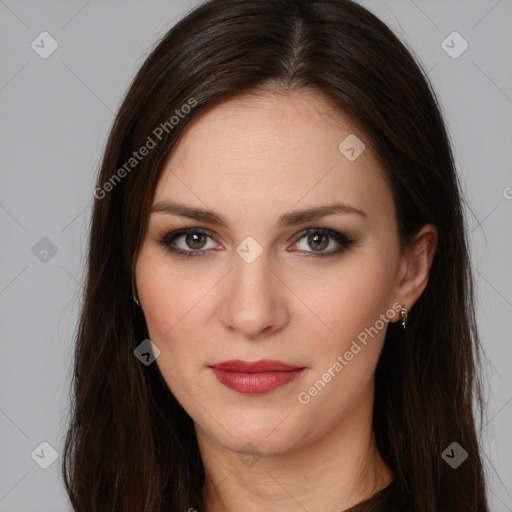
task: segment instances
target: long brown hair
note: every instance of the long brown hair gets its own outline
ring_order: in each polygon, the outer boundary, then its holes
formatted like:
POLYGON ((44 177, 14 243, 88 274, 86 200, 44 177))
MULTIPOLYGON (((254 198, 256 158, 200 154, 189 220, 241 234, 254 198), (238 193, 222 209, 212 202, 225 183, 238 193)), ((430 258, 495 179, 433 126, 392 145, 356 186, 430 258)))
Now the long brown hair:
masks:
POLYGON ((149 336, 143 314, 134 304, 132 293, 134 266, 147 226, 152 198, 164 164, 187 127, 211 106, 233 96, 256 91, 314 90, 324 95, 361 128, 388 177, 396 204, 399 238, 406 244, 423 224, 432 223, 438 228, 439 238, 428 285, 410 313, 405 336, 399 334, 399 324, 389 324, 376 375, 374 426, 378 448, 394 473, 401 502, 420 512, 477 512, 488 511, 480 445, 473 411, 483 412, 480 370, 481 349, 478 338, 463 203, 448 136, 436 97, 423 70, 390 29, 363 7, 349 0, 209 0, 190 12, 163 37, 143 64, 128 91, 110 131, 97 182, 90 233, 84 297, 76 336, 72 403, 62 465, 66 489, 75 510, 82 512, 150 512, 204 510, 201 496, 205 477, 192 421, 169 390, 156 364, 146 366, 133 354, 136 347, 149 336), (456 441, 468 454, 468 459, 456 469, 446 462, 442 452, 456 441))

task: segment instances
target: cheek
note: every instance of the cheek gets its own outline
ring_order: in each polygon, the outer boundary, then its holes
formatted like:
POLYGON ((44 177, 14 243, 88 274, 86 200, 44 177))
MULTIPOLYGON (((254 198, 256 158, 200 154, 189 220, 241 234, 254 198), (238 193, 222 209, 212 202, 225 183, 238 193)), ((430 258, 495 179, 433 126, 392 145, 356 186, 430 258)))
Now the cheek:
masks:
POLYGON ((166 266, 162 265, 159 272, 154 270, 146 274, 142 271, 140 279, 141 285, 140 293, 150 340, 160 348, 160 355, 155 361, 171 392, 187 411, 194 411, 194 402, 191 398, 190 392, 197 396, 202 394, 198 377, 198 368, 205 363, 204 338, 205 330, 201 324, 204 320, 207 295, 209 289, 208 280, 190 276, 186 278, 170 272, 166 266))
POLYGON ((355 255, 336 270, 317 274, 313 282, 301 289, 302 295, 317 317, 313 319, 310 314, 303 322, 301 332, 306 332, 309 346, 313 345, 311 371, 301 391, 303 400, 310 400, 307 410, 315 412, 326 420, 319 429, 328 428, 329 421, 337 421, 349 409, 356 406, 370 390, 373 375, 381 351, 388 322, 381 319, 390 306, 388 302, 392 286, 392 274, 389 260, 371 255, 369 251, 365 256, 355 255))
POLYGON ((332 352, 326 348, 341 350, 367 328, 374 325, 381 315, 390 307, 389 300, 392 289, 392 276, 391 265, 383 258, 353 254, 337 267, 319 271, 310 279, 297 278, 294 290, 307 306, 307 316, 302 316, 303 328, 308 331, 317 333, 315 339, 322 338, 325 342, 326 353, 332 352))
POLYGON ((145 260, 142 256, 137 267, 137 278, 139 295, 144 309, 144 314, 150 335, 157 341, 171 348, 172 340, 182 339, 185 332, 185 338, 191 342, 190 347, 207 315, 206 310, 209 294, 221 276, 211 271, 207 272, 201 271, 200 265, 191 261, 190 266, 186 265, 173 263, 168 256, 149 255, 145 260))
POLYGON ((190 398, 185 390, 191 389, 192 385, 191 378, 196 378, 199 367, 207 363, 204 348, 205 331, 204 326, 207 317, 208 299, 216 280, 212 274, 198 271, 191 272, 193 262, 187 270, 183 272, 183 265, 172 264, 167 256, 156 255, 154 251, 148 251, 140 255, 137 267, 137 285, 150 340, 161 350, 156 362, 164 379, 172 392, 180 402, 187 402, 190 398))
POLYGON ((303 332, 308 332, 309 345, 315 347, 312 351, 312 365, 310 374, 299 391, 303 393, 297 399, 304 413, 323 419, 319 422, 313 421, 316 426, 312 435, 317 436, 328 430, 351 410, 355 411, 371 400, 373 376, 383 344, 388 322, 381 319, 381 315, 385 315, 389 307, 387 302, 390 289, 382 278, 382 267, 375 265, 364 265, 364 272, 344 272, 339 274, 339 283, 330 281, 328 285, 309 296, 309 300, 318 306, 318 314, 324 325, 317 321, 309 320, 303 324, 303 332))

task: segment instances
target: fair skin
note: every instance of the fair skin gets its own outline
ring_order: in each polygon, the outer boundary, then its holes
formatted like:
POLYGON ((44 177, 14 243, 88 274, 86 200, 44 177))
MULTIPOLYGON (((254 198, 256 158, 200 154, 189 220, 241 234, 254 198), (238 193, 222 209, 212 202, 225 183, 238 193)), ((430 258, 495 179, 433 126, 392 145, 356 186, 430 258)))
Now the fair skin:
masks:
POLYGON ((173 394, 193 420, 206 475, 205 500, 207 512, 278 510, 284 512, 301 510, 339 512, 363 500, 389 484, 394 476, 377 451, 371 423, 374 394, 374 377, 387 326, 379 329, 347 364, 332 376, 333 363, 350 349, 352 342, 385 314, 389 321, 399 321, 399 303, 411 308, 425 288, 437 241, 436 229, 428 224, 420 230, 413 245, 400 248, 392 193, 369 147, 352 162, 337 148, 350 133, 366 141, 348 117, 339 113, 334 124, 327 101, 315 91, 240 96, 213 107, 188 128, 162 173, 152 204, 167 201, 215 212, 226 220, 226 226, 161 211, 152 213, 135 269, 137 291, 152 341, 161 351, 156 363, 173 394), (307 368, 296 380, 264 394, 245 394, 226 387, 217 380, 208 365, 231 359, 253 360, 272 359, 307 368), (298 224, 277 224, 283 214, 340 202, 364 212, 334 213, 298 224), (173 247, 198 254, 188 258, 173 253, 160 242, 166 234, 188 227, 208 232, 174 238, 173 247), (346 235, 353 243, 346 247, 329 235, 310 240, 306 229, 332 230, 346 235), (331 368, 331 380, 305 404, 297 399, 331 368), (235 251, 240 244, 254 253, 256 246, 243 241, 251 236, 264 251, 250 263, 235 251), (313 256, 319 252, 333 254, 322 258, 313 256))

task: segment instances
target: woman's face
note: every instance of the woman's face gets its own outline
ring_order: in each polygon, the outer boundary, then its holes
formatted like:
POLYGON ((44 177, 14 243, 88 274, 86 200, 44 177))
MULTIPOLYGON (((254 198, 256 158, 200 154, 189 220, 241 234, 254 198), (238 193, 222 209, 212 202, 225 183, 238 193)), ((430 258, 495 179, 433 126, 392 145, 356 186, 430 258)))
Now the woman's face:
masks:
POLYGON ((202 434, 233 451, 258 450, 262 454, 282 453, 306 446, 333 432, 344 421, 372 408, 374 372, 382 346, 388 321, 399 320, 398 285, 403 275, 393 200, 388 186, 369 148, 360 146, 365 137, 340 113, 336 126, 328 112, 329 104, 315 92, 246 96, 220 104, 203 115, 186 132, 161 175, 153 202, 155 207, 136 265, 137 288, 152 342, 161 350, 156 362, 169 387, 202 434), (216 364, 234 360, 249 362, 273 359, 299 369, 292 373, 272 364, 256 368, 230 366, 229 371, 211 368, 216 364))

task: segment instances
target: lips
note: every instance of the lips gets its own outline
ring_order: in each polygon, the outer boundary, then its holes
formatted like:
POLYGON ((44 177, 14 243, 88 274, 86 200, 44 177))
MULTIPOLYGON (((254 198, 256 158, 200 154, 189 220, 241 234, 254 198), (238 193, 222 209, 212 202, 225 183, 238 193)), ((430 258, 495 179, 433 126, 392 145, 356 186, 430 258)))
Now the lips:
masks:
POLYGON ((284 372, 297 370, 303 367, 290 365, 281 361, 273 360, 262 360, 253 362, 249 362, 241 360, 231 360, 212 365, 212 367, 222 370, 234 372, 250 373, 273 372, 284 372))
POLYGON ((298 378, 306 368, 274 360, 263 360, 252 362, 237 360, 231 360, 212 365, 210 367, 215 376, 222 384, 235 391, 246 394, 260 394, 269 392, 282 386, 298 378))

